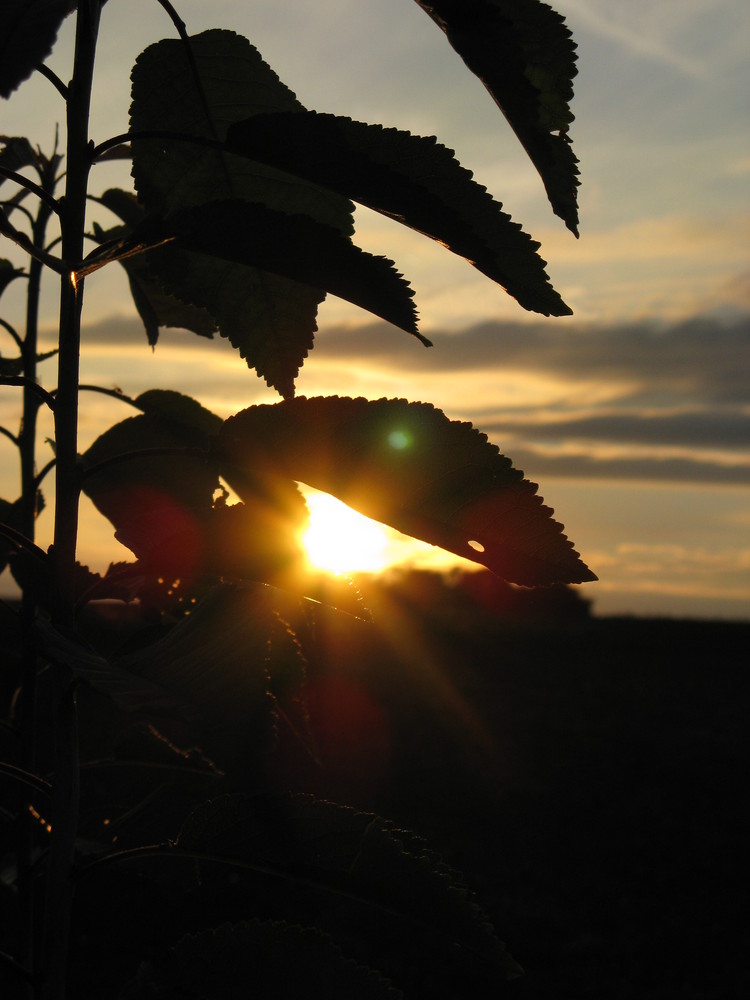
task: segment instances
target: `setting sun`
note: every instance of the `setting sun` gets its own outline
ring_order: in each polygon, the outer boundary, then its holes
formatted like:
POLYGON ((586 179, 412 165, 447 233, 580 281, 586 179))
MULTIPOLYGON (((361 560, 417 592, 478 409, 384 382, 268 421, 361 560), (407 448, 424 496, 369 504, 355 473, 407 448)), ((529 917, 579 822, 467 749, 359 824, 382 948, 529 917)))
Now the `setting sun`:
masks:
POLYGON ((384 568, 387 562, 387 535, 383 526, 353 510, 332 496, 322 493, 315 493, 306 497, 310 513, 310 524, 303 537, 303 543, 309 560, 315 567, 335 573, 359 572, 375 572, 384 568))

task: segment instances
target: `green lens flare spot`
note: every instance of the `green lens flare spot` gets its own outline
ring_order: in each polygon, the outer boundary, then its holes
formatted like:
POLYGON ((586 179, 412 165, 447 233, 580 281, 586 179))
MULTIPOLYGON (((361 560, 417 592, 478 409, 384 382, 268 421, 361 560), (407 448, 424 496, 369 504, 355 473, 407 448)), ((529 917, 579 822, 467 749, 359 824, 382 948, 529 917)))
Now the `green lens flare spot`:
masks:
POLYGON ((405 450, 412 442, 410 435, 403 431, 398 430, 390 433, 387 439, 390 446, 396 450, 405 450))

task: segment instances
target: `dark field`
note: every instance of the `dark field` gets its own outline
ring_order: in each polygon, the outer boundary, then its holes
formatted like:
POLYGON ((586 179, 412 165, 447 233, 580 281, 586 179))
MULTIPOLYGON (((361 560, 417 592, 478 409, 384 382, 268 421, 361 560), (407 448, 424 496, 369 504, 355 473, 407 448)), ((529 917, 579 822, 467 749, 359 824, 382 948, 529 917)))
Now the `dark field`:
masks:
POLYGON ((374 602, 377 626, 326 617, 318 635, 320 659, 336 666, 310 665, 309 704, 318 736, 322 767, 293 755, 278 777, 324 796, 378 812, 427 836, 451 866, 461 869, 527 976, 510 991, 519 997, 737 1000, 750 996, 750 829, 748 709, 750 705, 750 624, 589 618, 581 607, 552 620, 532 614, 519 625, 419 601, 419 610, 392 595, 374 602))
MULTIPOLYGON (((516 592, 475 574, 457 587, 427 573, 398 583, 361 585, 375 623, 321 608, 300 634, 308 659, 305 695, 317 759, 281 719, 278 745, 258 771, 248 771, 239 790, 304 791, 383 816, 422 835, 465 880, 527 974, 508 988, 520 1000, 744 1000, 750 996, 750 734, 750 624, 592 618, 585 602, 570 591, 516 592)), ((289 883, 250 877, 248 884, 223 880, 206 889, 187 870, 185 888, 162 880, 159 870, 115 865, 78 883, 71 974, 75 1000, 113 997, 112 984, 127 982, 142 957, 152 960, 191 929, 245 918, 248 907, 267 915, 285 911, 289 883)), ((150 771, 86 770, 86 761, 108 756, 113 739, 124 761, 154 749, 152 737, 115 714, 108 698, 82 687, 83 837, 100 836, 102 816, 117 816, 117 850, 175 837, 192 804, 224 790, 221 784, 162 786, 152 803, 150 771)), ((423 1000, 475 1000, 473 987, 431 982, 406 928, 398 941, 412 962, 410 995, 423 1000)), ((12 939, 11 907, 2 933, 12 939)))

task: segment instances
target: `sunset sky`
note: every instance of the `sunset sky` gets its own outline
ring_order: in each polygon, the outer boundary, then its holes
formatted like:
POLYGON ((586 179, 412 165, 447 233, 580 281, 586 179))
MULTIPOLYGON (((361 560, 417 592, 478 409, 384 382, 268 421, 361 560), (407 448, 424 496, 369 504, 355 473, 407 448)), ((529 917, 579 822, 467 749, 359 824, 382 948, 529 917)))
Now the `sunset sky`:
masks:
MULTIPOLYGON (((558 0, 578 43, 579 64, 571 134, 581 165, 581 238, 577 242, 551 212, 540 180, 493 102, 449 47, 443 35, 412 0, 319 0, 315 5, 293 0, 187 0, 176 5, 192 33, 217 25, 245 34, 307 107, 439 137, 541 245, 551 279, 576 315, 560 320, 528 315, 501 289, 445 249, 365 210, 357 210, 357 244, 393 259, 415 288, 422 332, 435 342, 433 349, 332 297, 321 308, 318 339, 298 381, 298 393, 401 397, 429 401, 482 430, 534 481, 601 582, 583 588, 597 612, 750 618, 750 149, 750 7, 745 0, 630 0, 558 0)), ((187 333, 168 331, 152 354, 130 303, 124 273, 113 266, 87 280, 82 377, 135 394, 154 386, 180 388, 222 415, 276 397, 223 341, 209 344, 187 333)), ((91 131, 96 142, 127 129, 130 67, 143 46, 174 31, 156 2, 111 0, 104 9, 91 131)), ((0 108, 0 133, 27 134, 47 150, 64 109, 47 81, 34 78, 0 108)), ((87 396, 82 409, 82 449, 107 423, 128 416, 112 401, 87 396)), ((125 553, 105 544, 104 522, 90 527, 81 555, 100 569, 125 553)), ((69 18, 51 63, 64 80, 69 77, 72 25, 69 18)), ((441 561, 401 540, 392 542, 392 558, 437 566, 441 561)), ((127 181, 121 165, 100 165, 91 176, 94 191, 127 181)), ((12 500, 15 457, 2 440, 2 496, 12 500)), ((51 339, 56 310, 54 281, 47 282, 43 319, 51 339)), ((11 291, 2 298, 3 314, 21 324, 22 302, 11 291)), ((3 390, 1 421, 13 427, 15 390, 3 390)), ((54 366, 42 368, 45 385, 54 386, 54 366)))

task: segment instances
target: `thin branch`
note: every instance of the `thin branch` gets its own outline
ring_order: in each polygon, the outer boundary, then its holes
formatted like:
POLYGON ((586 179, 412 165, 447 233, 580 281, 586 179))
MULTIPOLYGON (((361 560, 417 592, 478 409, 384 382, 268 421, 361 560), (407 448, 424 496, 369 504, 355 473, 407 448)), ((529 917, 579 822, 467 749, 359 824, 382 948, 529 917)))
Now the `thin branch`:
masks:
POLYGON ((40 247, 35 246, 29 238, 12 226, 4 212, 0 211, 0 231, 20 247, 29 255, 60 275, 71 273, 72 269, 66 261, 52 256, 40 247))
POLYGON ((0 774, 7 776, 18 782, 25 784, 46 795, 52 794, 52 785, 44 779, 37 775, 24 770, 4 761, 0 761, 0 774))
POLYGON ((85 257, 74 273, 76 280, 80 280, 99 269, 113 262, 129 259, 173 242, 178 238, 175 236, 167 236, 156 241, 137 245, 120 253, 112 252, 119 246, 127 245, 127 240, 113 240, 102 244, 85 257))
POLYGON ((0 376, 0 385, 4 385, 19 386, 28 388, 33 392, 54 412, 55 408, 55 400, 54 396, 37 383, 30 380, 23 376, 0 376))
POLYGON ((165 11, 172 21, 180 37, 185 38, 187 37, 186 30, 186 24, 180 17, 178 13, 169 0, 156 0, 165 11))
POLYGON ((35 220, 33 214, 24 206, 18 201, 11 199, 2 203, 2 206, 12 211, 15 210, 20 211, 34 227, 35 220))
POLYGON ((215 140, 219 139, 215 124, 197 66, 190 38, 187 32, 186 26, 169 0, 157 0, 173 22, 186 51, 187 57, 194 80, 207 121, 215 140))
POLYGON ((197 768, 185 765, 157 763, 148 761, 134 760, 101 759, 87 762, 81 764, 81 771, 115 768, 143 768, 148 770, 172 772, 196 777, 218 779, 223 777, 222 773, 206 768, 197 768))
POLYGON ((113 148, 140 139, 165 139, 173 141, 180 141, 199 146, 219 150, 224 149, 224 144, 217 138, 204 137, 188 133, 180 133, 172 131, 154 129, 156 130, 137 130, 117 135, 110 138, 95 146, 91 152, 92 163, 101 158, 102 154, 113 148))
POLYGON ((2 166, 0 166, 0 175, 15 182, 20 186, 37 195, 40 200, 46 203, 55 214, 60 215, 60 208, 57 200, 40 186, 22 174, 2 166))
POLYGON ((134 399, 127 395, 118 388, 108 388, 91 384, 81 384, 78 391, 86 391, 95 392, 110 396, 135 408, 140 409, 134 399))
POLYGON ((0 537, 4 537, 20 548, 28 552, 42 562, 46 564, 48 560, 47 553, 24 535, 11 526, 5 523, 0 523, 0 537))
POLYGON ((56 458, 51 458, 36 476, 34 481, 35 491, 38 490, 45 477, 56 465, 56 458))
POLYGON ((35 978, 32 973, 11 956, 4 952, 0 951, 0 964, 6 967, 30 984, 34 986, 35 978))
POLYGON ((40 64, 36 68, 39 73, 51 82, 61 95, 66 102, 68 98, 68 88, 52 70, 44 64, 40 64))
POLYGON ((11 432, 4 427, 5 426, 0 425, 0 433, 9 439, 14 445, 19 446, 19 438, 11 432))
MULTIPOLYGON (((5 733, 14 738, 18 736, 19 732, 18 727, 6 721, 7 720, 0 719, 0 731, 5 733)), ((1 602, 4 604, 7 602, 1 602)))

